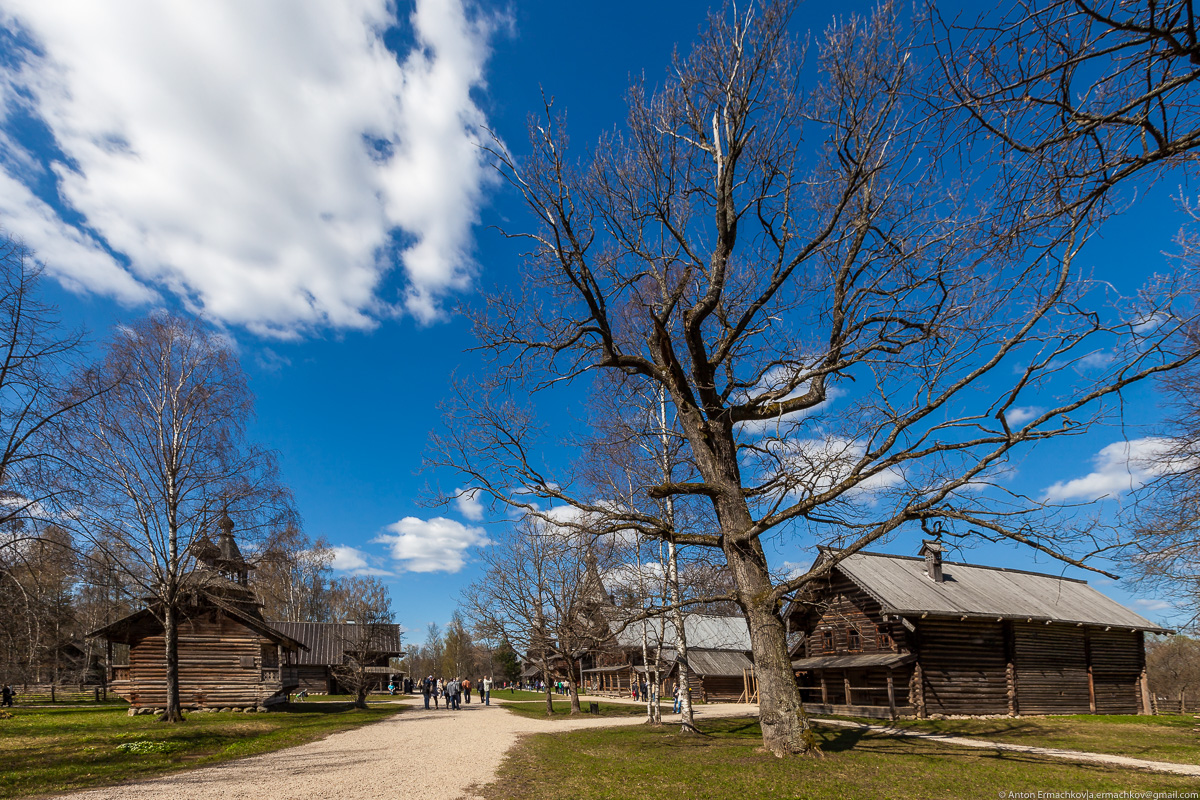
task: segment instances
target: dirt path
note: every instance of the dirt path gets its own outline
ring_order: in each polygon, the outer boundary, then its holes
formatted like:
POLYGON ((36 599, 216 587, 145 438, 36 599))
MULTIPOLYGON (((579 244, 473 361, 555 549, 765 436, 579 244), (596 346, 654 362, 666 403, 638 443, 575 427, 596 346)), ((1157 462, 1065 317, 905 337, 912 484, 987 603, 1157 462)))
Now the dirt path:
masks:
POLYGON ((1027 753, 1080 762, 1094 763, 1159 772, 1200 777, 1200 766, 1147 760, 1115 755, 998 742, 968 737, 931 733, 889 726, 870 725, 843 720, 814 718, 814 722, 824 725, 865 730, 890 736, 930 739, 958 746, 1027 753))
MULTIPOLYGON (((237 800, 243 798, 279 800, 323 798, 433 800, 454 800, 471 795, 468 788, 493 782, 502 758, 521 734, 641 724, 642 717, 536 720, 510 713, 494 702, 492 706, 464 705, 459 712, 410 709, 381 722, 332 735, 323 740, 264 755, 118 786, 86 791, 68 797, 91 800, 237 800)), ((697 718, 757 715, 757 708, 743 705, 714 705, 698 709, 697 718)))

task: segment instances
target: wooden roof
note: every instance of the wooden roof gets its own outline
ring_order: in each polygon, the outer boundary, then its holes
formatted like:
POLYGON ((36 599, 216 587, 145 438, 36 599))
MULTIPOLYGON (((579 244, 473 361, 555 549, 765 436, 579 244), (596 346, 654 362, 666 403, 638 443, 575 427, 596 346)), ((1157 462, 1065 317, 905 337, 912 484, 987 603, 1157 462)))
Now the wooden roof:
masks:
MULTIPOLYGON (((712 616, 696 614, 684 614, 684 625, 688 649, 747 651, 752 650, 748 626, 743 616, 712 616)), ((633 622, 616 633, 617 644, 623 648, 641 648, 644 624, 648 640, 652 646, 661 639, 663 644, 673 647, 675 642, 675 627, 672 620, 662 615, 643 621, 633 622)), ((620 622, 611 622, 613 630, 620 628, 620 622)))
POLYGON ((867 653, 859 654, 818 656, 798 659, 791 661, 793 669, 802 671, 813 669, 848 669, 881 666, 894 666, 911 662, 916 658, 915 654, 907 653, 867 653))
MULTIPOLYGON (((306 652, 301 653, 296 663, 300 665, 323 665, 328 666, 344 664, 345 651, 350 648, 362 630, 361 626, 345 623, 290 622, 269 622, 270 627, 308 646, 306 652)), ((400 628, 399 624, 383 624, 375 627, 380 630, 375 642, 377 656, 397 656, 402 654, 400 628)))
MULTIPOLYGON (((1104 595, 1081 580, 1046 574, 953 562, 942 562, 944 581, 934 581, 927 574, 924 560, 920 558, 867 552, 860 552, 846 557, 835 568, 878 602, 885 614, 910 617, 927 615, 962 618, 1027 620, 1111 627, 1162 633, 1168 631, 1104 595)), ((818 562, 831 557, 837 551, 822 549, 818 562)))
MULTIPOLYGON (((139 634, 161 632, 162 624, 157 616, 148 606, 87 634, 88 637, 102 637, 113 642, 128 643, 131 638, 138 638, 139 634)), ((235 607, 225 606, 207 606, 202 610, 206 613, 216 610, 235 620, 268 639, 289 649, 304 651, 308 647, 303 643, 276 629, 271 625, 235 607)))

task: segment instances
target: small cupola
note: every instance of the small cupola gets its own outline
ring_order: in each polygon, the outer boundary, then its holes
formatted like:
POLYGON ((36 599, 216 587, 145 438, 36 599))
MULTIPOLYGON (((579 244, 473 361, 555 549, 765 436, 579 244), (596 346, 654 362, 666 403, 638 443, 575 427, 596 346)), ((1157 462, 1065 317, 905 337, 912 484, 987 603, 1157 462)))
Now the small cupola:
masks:
POLYGON ((922 540, 922 546, 918 554, 924 557, 928 577, 932 580, 939 583, 944 582, 942 556, 944 548, 940 541, 934 540, 922 540))

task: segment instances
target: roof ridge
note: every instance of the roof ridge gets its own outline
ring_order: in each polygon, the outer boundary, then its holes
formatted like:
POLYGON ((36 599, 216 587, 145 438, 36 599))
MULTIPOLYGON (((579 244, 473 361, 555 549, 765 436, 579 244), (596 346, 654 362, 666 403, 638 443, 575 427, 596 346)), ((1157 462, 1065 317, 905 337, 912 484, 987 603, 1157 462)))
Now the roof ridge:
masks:
MULTIPOLYGON (((1029 575, 1079 583, 1090 586, 1087 580, 1048 573, 964 562, 943 561, 943 566, 961 566, 993 571, 1029 575)), ((866 551, 859 551, 846 557, 867 556, 913 561, 924 561, 922 557, 866 551)), ((842 552, 834 548, 827 548, 835 552, 842 552)))

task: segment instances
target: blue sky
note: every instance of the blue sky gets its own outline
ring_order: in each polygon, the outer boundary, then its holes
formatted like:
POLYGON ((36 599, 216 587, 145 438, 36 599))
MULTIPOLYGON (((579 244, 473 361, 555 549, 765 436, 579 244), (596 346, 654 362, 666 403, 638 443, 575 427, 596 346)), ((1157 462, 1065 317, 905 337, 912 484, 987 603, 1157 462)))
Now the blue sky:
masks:
MULTIPOLYGON (((451 310, 478 288, 514 277, 518 251, 488 226, 522 223, 522 209, 485 168, 476 145, 488 128, 520 150, 528 114, 539 111, 543 91, 568 111, 572 141, 581 147, 621 121, 630 75, 658 81, 677 42, 684 47, 703 20, 702 4, 684 2, 568 4, 531 0, 463 7, 455 0, 313 2, 190 3, 0 0, 0 108, 0 224, 35 248, 51 276, 47 291, 69 323, 85 325, 99 339, 114 324, 162 306, 200 310, 235 340, 257 397, 256 437, 277 451, 309 533, 340 547, 339 567, 382 573, 392 588, 398 619, 418 636, 428 622, 446 622, 461 589, 477 576, 471 550, 497 521, 470 504, 431 509, 427 484, 454 489, 453 476, 420 473, 423 454, 453 373, 466 378, 476 367, 468 325, 451 310)), ((1074 441, 1051 460, 1032 456, 1017 466, 1019 488, 1040 496, 1056 484, 1065 499, 1080 499, 1133 481, 1123 440, 1138 440, 1157 414, 1151 392, 1131 394, 1126 430, 1102 429, 1074 441)), ((1165 185, 1140 198, 1085 254, 1097 271, 1127 293, 1158 268, 1182 219, 1171 198, 1180 188, 1165 185)), ((984 547, 970 554, 975 562, 1058 571, 1059 566, 1007 548, 984 547)), ((1163 601, 1093 577, 1097 585, 1155 620, 1170 612, 1163 601)), ((821 29, 829 18, 816 2, 802 7, 796 29, 821 29)), ((780 564, 808 559, 805 549, 791 546, 770 554, 780 564)), ((552 412, 565 425, 582 410, 568 403, 552 412)))

